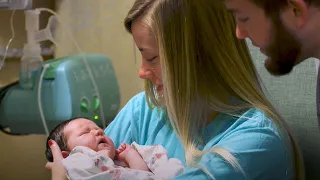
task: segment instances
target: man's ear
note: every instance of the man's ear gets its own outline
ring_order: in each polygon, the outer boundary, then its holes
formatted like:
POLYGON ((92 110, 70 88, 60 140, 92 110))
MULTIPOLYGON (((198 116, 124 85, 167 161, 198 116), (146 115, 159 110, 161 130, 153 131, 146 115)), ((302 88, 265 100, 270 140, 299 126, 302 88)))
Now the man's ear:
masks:
POLYGON ((63 158, 67 158, 69 156, 70 152, 66 151, 62 151, 62 154, 63 158))
POLYGON ((308 6, 305 1, 306 0, 290 0, 289 2, 289 6, 291 6, 294 10, 294 14, 298 28, 300 28, 306 23, 308 16, 308 6))

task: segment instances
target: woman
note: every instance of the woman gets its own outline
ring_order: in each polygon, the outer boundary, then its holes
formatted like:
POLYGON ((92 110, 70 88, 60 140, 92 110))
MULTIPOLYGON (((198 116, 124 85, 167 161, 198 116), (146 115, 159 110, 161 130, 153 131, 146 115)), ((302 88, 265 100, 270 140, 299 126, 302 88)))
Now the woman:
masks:
MULTIPOLYGON (((130 143, 134 141, 142 145, 162 144, 168 151, 170 157, 178 158, 188 166, 183 174, 175 179, 203 179, 214 178, 219 180, 240 179, 304 179, 303 165, 299 149, 284 121, 264 95, 246 45, 245 41, 238 40, 233 33, 235 26, 231 21, 232 17, 219 2, 210 0, 136 0, 125 21, 125 27, 132 34, 133 38, 143 57, 139 75, 146 82, 145 91, 132 98, 108 127, 105 133, 112 138, 116 146, 123 142, 130 143)), ((53 178, 66 176, 60 162, 62 158, 61 154, 54 141, 50 143, 55 159, 54 164, 48 164, 52 169, 53 178)))

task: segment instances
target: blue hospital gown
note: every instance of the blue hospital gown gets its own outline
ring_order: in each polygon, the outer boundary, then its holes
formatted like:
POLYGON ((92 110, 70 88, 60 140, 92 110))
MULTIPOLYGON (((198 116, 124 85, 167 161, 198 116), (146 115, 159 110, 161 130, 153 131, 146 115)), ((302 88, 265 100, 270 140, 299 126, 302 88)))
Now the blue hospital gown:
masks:
MULTIPOLYGON (((236 158, 244 172, 243 173, 233 167, 221 157, 212 153, 205 154, 200 160, 200 164, 208 169, 210 173, 214 176, 216 180, 239 180, 246 179, 250 180, 254 179, 263 180, 289 180, 294 179, 294 161, 292 153, 292 147, 280 137, 279 133, 271 120, 266 117, 262 112, 256 109, 250 109, 240 117, 236 118, 225 114, 221 114, 204 129, 204 145, 197 148, 204 151, 213 147, 222 147, 228 150, 236 158)), ((185 166, 185 152, 175 132, 168 125, 164 114, 156 108, 152 110, 148 106, 146 100, 145 93, 142 92, 131 99, 119 113, 112 123, 105 129, 105 134, 111 137, 117 147, 122 143, 126 143, 130 144, 134 141, 141 145, 150 145, 161 144, 168 152, 169 158, 179 158, 185 166)), ((191 168, 186 166, 185 172, 174 179, 180 180, 193 179, 199 180, 212 179, 199 168, 191 168)))

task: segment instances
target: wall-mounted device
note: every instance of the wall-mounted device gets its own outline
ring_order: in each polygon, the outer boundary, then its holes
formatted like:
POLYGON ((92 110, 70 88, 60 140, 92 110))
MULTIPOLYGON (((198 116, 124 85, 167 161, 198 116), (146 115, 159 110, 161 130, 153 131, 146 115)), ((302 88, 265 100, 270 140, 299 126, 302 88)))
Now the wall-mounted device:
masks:
POLYGON ((14 10, 12 9, 20 10, 24 10, 31 9, 32 7, 32 0, 0 0, 0 10, 14 10))
POLYGON ((113 120, 117 113, 120 105, 120 94, 117 80, 111 60, 107 56, 96 54, 85 54, 89 66, 92 71, 97 88, 96 90, 92 81, 89 76, 84 63, 82 62, 83 55, 76 55, 43 62, 49 65, 47 69, 42 68, 36 71, 32 75, 32 84, 26 88, 21 87, 19 83, 15 83, 0 90, 0 124, 3 129, 10 129, 10 133, 15 134, 45 134, 44 123, 45 123, 49 131, 63 121, 77 117, 85 117, 91 119, 101 127, 105 126, 113 120), (45 122, 42 121, 41 114, 42 110, 45 122))

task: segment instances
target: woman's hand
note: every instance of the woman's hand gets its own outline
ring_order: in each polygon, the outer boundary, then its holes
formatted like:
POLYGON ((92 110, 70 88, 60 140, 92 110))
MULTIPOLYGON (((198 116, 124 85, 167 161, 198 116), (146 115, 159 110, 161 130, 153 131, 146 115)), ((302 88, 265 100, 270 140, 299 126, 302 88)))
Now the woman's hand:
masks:
POLYGON ((53 156, 53 162, 47 162, 46 166, 45 167, 49 170, 51 170, 52 178, 52 180, 67 180, 66 171, 63 165, 62 164, 63 156, 61 151, 59 147, 56 143, 56 142, 52 140, 48 140, 50 141, 48 142, 50 146, 51 151, 53 156))

